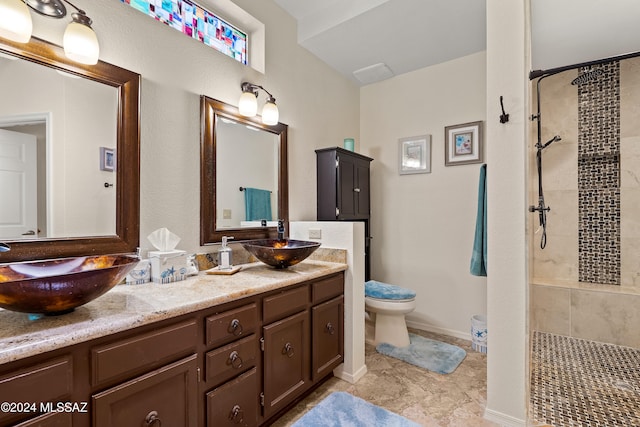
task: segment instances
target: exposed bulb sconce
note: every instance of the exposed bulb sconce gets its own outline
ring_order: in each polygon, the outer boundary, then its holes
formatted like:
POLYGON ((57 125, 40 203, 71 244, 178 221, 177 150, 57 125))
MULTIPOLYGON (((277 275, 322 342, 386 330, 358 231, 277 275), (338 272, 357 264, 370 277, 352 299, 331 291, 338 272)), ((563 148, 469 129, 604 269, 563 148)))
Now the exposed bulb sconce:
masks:
POLYGON ((99 45, 96 34, 91 27, 92 22, 85 12, 66 0, 0 0, 0 36, 19 43, 27 43, 31 36, 33 27, 30 13, 27 6, 41 15, 60 19, 68 15, 64 2, 78 11, 71 14, 72 20, 66 28, 63 38, 63 45, 65 54, 69 59, 83 64, 92 65, 97 63, 99 55, 99 45))
POLYGON ((262 110, 262 123, 269 125, 274 125, 278 124, 279 118, 279 113, 278 108, 275 102, 276 101, 272 94, 267 91, 264 87, 247 82, 243 82, 241 85, 242 93, 239 100, 238 107, 240 114, 247 117, 254 117, 257 113, 257 105, 258 89, 263 90, 268 96, 265 104, 262 110))

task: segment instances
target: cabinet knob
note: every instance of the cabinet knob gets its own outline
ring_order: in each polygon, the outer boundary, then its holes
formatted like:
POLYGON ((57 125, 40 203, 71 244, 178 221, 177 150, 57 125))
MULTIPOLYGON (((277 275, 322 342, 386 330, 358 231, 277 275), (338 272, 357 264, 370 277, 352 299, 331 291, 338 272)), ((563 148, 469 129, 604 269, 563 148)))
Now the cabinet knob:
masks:
POLYGON ((354 190, 352 191, 359 193, 361 191, 360 188, 354 188, 354 190))
POLYGON ((238 336, 242 334, 243 330, 242 326, 239 320, 237 319, 233 319, 230 324, 228 330, 228 332, 233 334, 234 336, 238 336))
POLYGON ((152 427, 151 426, 157 427, 161 427, 161 424, 162 426, 161 420, 158 416, 158 412, 156 411, 150 411, 145 418, 146 426, 152 427))
POLYGON ((238 369, 242 367, 243 366, 243 362, 237 351, 233 351, 229 356, 229 360, 232 367, 236 369, 238 369))
POLYGON ((335 329, 331 322, 328 322, 325 327, 326 331, 331 335, 334 335, 335 333, 335 329))
POLYGON ((239 405, 234 405, 228 417, 231 422, 232 420, 234 424, 240 424, 243 422, 244 412, 239 405))
POLYGON ((287 355, 290 359, 295 354, 293 346, 290 342, 287 342, 283 348, 282 353, 283 355, 287 355))

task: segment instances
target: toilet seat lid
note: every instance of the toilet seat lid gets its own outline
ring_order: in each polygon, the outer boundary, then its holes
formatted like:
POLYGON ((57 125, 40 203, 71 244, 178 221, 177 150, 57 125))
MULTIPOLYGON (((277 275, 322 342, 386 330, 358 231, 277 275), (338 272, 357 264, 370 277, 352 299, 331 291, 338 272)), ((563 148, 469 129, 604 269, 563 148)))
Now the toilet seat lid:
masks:
POLYGON ((416 292, 410 289, 404 288, 398 286, 372 280, 365 282, 365 296, 370 298, 392 300, 409 300, 415 298, 416 292))

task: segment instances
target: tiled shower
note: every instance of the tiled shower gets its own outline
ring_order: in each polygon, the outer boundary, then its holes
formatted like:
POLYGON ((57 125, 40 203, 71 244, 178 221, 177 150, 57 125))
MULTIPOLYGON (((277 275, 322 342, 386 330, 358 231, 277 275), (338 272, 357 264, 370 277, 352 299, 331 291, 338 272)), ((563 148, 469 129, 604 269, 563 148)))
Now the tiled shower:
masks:
MULTIPOLYGON (((601 424, 598 417, 575 418, 581 412, 597 411, 590 400, 589 388, 594 383, 583 381, 574 370, 564 369, 574 359, 565 353, 576 348, 598 349, 598 366, 614 377, 596 385, 602 390, 593 396, 606 400, 620 393, 620 384, 637 383, 637 379, 624 378, 625 372, 618 367, 621 362, 640 370, 640 216, 640 58, 632 58, 559 73, 545 78, 540 84, 542 141, 559 134, 562 140, 551 145, 543 151, 543 182, 546 205, 549 206, 546 248, 541 250, 537 218, 531 217, 530 286, 530 328, 532 332, 532 418, 557 426, 590 425, 631 425, 629 419, 602 414, 609 424, 601 424), (598 68, 598 77, 586 83, 571 85, 575 77, 598 68), (617 354, 616 346, 627 347, 630 355, 624 362, 602 355, 617 354), (543 390, 536 389, 537 384, 548 384, 550 388, 543 390), (563 383, 555 387, 548 375, 563 383), (584 393, 577 393, 578 388, 569 385, 581 384, 584 393)), ((532 205, 537 202, 537 176, 535 160, 536 125, 531 126, 530 200, 532 205)), ((640 389, 625 391, 624 398, 640 408, 640 389)), ((581 376, 599 375, 590 367, 581 376)), ((533 81, 532 102, 536 108, 535 85, 533 81)), ((607 402, 604 407, 614 407, 616 402, 607 402)), ((640 423, 638 417, 631 421, 640 423)))

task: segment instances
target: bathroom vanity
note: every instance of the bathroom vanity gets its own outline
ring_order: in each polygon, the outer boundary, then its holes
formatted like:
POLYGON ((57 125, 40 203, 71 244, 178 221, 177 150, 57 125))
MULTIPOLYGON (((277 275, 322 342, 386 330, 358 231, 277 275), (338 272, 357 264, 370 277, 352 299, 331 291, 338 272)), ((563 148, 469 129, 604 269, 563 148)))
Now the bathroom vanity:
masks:
POLYGON ((292 268, 279 271, 259 263, 244 265, 242 271, 232 276, 198 276, 170 284, 121 285, 71 313, 56 317, 34 316, 0 310, 0 402, 10 402, 0 410, 0 426, 218 426, 231 425, 254 426, 270 423, 315 386, 328 377, 343 360, 344 332, 344 264, 308 260, 292 268))

